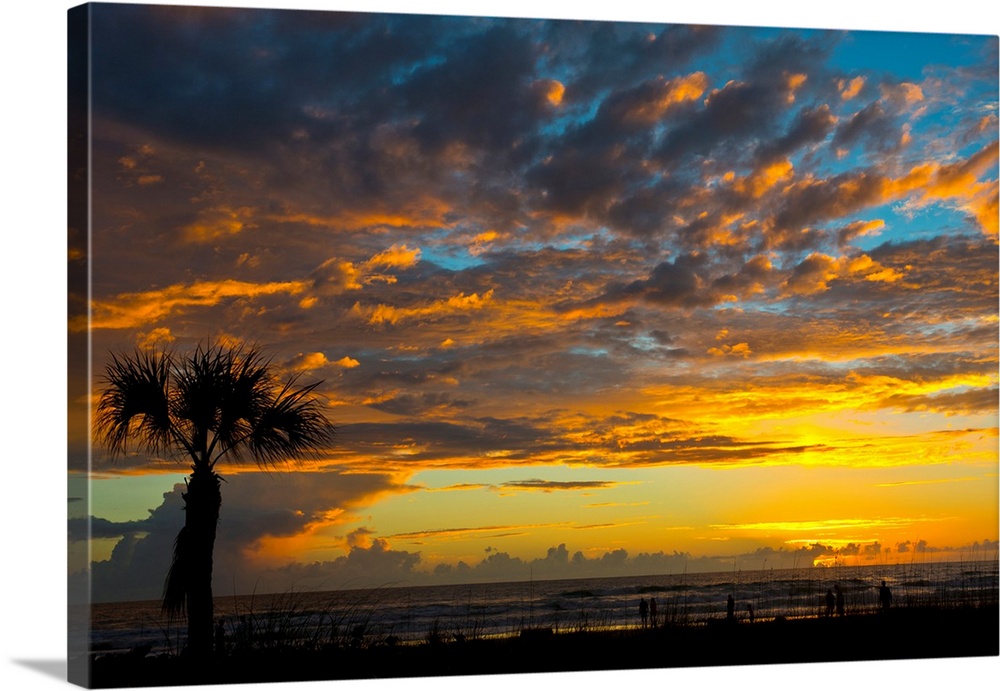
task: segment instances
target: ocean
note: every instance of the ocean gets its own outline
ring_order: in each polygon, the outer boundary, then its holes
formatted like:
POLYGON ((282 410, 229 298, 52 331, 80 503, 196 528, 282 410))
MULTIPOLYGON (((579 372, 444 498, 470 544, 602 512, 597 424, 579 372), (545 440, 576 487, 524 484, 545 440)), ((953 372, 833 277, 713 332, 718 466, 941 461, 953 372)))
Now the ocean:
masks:
MULTIPOLYGON (((848 567, 741 570, 723 572, 451 585, 400 587, 215 597, 215 609, 227 647, 297 645, 361 646, 389 642, 400 644, 513 635, 528 629, 560 632, 641 627, 640 600, 655 601, 657 625, 701 625, 727 616, 727 597, 733 595, 735 616, 742 620, 825 616, 827 590, 840 588, 846 615, 875 612, 879 606, 879 587, 883 579, 892 590, 892 607, 935 606, 943 607, 996 605, 998 598, 998 561, 938 562, 848 567)), ((183 646, 186 627, 184 617, 171 619, 161 613, 158 601, 92 604, 90 650, 98 654, 147 647, 151 653, 177 653, 183 646)))

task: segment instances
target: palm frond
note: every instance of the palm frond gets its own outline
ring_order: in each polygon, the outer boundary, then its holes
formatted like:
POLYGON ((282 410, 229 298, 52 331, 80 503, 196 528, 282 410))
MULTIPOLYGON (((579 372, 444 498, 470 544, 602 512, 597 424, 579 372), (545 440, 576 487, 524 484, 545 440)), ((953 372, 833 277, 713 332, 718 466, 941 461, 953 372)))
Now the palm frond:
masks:
POLYGON ((171 445, 174 430, 170 412, 170 354, 136 350, 133 355, 112 355, 112 362, 107 366, 105 376, 106 386, 98 402, 95 424, 98 436, 105 444, 113 456, 126 453, 129 440, 133 440, 141 447, 155 452, 171 445))
POLYGON ((247 448, 254 460, 263 465, 272 465, 280 461, 301 458, 305 455, 321 449, 334 439, 335 429, 322 412, 319 402, 312 394, 318 383, 295 388, 295 377, 284 385, 254 422, 252 432, 247 441, 247 448))
POLYGON ((255 347, 251 347, 245 350, 241 349, 234 351, 228 369, 228 382, 225 394, 219 402, 219 411, 218 424, 214 431, 218 447, 238 449, 240 440, 245 439, 252 430, 253 422, 269 404, 272 395, 271 391, 274 385, 270 359, 264 357, 260 350, 255 347))
POLYGON ((193 434, 205 434, 209 431, 214 431, 218 425, 220 404, 226 396, 230 381, 230 372, 234 355, 233 351, 209 344, 207 347, 199 345, 197 349, 178 363, 175 391, 173 402, 178 419, 188 426, 193 434))

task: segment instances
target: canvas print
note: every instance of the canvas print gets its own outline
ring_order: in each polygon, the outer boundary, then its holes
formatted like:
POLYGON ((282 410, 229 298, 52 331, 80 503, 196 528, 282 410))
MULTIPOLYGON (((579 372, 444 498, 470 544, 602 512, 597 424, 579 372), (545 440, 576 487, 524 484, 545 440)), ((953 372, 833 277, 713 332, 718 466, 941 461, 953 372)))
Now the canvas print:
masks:
POLYGON ((998 36, 992 35, 94 3, 69 10, 69 674, 82 686, 116 687, 998 656, 998 36))

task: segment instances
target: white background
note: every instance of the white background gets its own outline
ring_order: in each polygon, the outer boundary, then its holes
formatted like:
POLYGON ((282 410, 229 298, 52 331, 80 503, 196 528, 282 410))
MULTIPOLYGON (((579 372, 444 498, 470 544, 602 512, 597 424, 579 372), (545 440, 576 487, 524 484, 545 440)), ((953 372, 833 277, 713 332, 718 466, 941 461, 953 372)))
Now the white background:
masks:
MULTIPOLYGON (((0 49, 3 53, 0 95, 3 147, 0 151, 0 199, 3 203, 0 277, 4 287, 0 313, 0 403, 3 413, 0 417, 0 504, 3 514, 0 544, 0 688, 16 690, 66 688, 65 559, 66 519, 65 348, 66 235, 65 140, 66 12, 74 3, 45 0, 17 0, 5 4, 0 26, 0 49)), ((848 0, 827 4, 805 0, 720 1, 618 0, 607 4, 586 0, 422 0, 400 1, 313 0, 231 1, 191 0, 187 4, 540 17, 655 21, 659 22, 893 30, 998 35, 1000 12, 994 0, 951 0, 947 2, 848 0)), ((350 691, 458 691, 473 683, 480 691, 500 691, 513 683, 528 690, 564 685, 585 689, 608 687, 692 689, 874 689, 884 687, 942 690, 1000 679, 1000 657, 971 659, 696 669, 386 681, 251 685, 247 691, 305 690, 334 687, 350 691)), ((230 687, 206 686, 205 691, 230 687)))

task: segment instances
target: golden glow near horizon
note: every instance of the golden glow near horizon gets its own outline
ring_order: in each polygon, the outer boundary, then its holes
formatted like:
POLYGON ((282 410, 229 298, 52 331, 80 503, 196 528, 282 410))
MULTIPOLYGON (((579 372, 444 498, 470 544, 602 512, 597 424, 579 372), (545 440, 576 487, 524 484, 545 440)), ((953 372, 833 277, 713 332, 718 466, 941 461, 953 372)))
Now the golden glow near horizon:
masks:
MULTIPOLYGON (((140 62, 141 90, 107 88, 94 98, 94 221, 89 256, 79 242, 69 249, 73 267, 92 264, 92 297, 73 296, 70 339, 92 338, 95 393, 109 352, 150 346, 185 350, 206 339, 259 342, 281 376, 313 381, 339 431, 336 445, 271 472, 226 461, 215 573, 227 589, 480 580, 717 570, 766 561, 775 568, 993 556, 998 538, 997 38, 915 35, 904 51, 899 36, 740 29, 622 25, 620 34, 589 33, 587 26, 518 20, 436 22, 425 47, 397 45, 412 18, 361 14, 361 34, 318 23, 304 63, 284 49, 283 15, 212 9, 229 46, 254 46, 250 63, 221 65, 206 58, 210 25, 193 16, 166 28, 140 8, 128 21, 135 37, 169 30, 184 47, 175 71, 153 74, 156 60, 140 62), (368 66, 358 80, 316 68, 335 59, 368 66), (250 83, 245 110, 220 97, 250 83)), ((154 598, 159 584, 142 581, 177 532, 184 459, 137 453, 114 463, 94 448, 92 505, 73 507, 75 517, 90 515, 95 588, 107 594, 110 574, 154 598)), ((109 39, 94 74, 112 85, 131 48, 109 39)), ((86 440, 75 439, 72 469, 84 477, 86 440)), ((86 415, 84 399, 71 402, 71 416, 86 415)), ((111 29, 98 7, 95 34, 111 29)))

